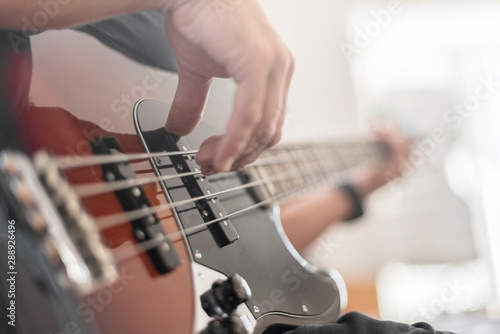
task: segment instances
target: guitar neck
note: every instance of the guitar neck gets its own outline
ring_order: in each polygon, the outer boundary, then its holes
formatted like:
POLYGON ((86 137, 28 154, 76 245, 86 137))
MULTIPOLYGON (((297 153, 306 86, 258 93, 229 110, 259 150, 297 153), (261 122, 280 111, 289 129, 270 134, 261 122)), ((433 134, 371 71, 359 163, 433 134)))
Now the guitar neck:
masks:
POLYGON ((383 159, 389 155, 389 150, 386 144, 380 141, 345 141, 334 143, 319 143, 312 145, 308 144, 282 145, 266 151, 260 159, 246 168, 251 180, 260 184, 256 191, 261 200, 270 200, 274 198, 278 201, 284 201, 297 196, 327 183, 333 186, 347 182, 355 171, 363 165, 383 159))

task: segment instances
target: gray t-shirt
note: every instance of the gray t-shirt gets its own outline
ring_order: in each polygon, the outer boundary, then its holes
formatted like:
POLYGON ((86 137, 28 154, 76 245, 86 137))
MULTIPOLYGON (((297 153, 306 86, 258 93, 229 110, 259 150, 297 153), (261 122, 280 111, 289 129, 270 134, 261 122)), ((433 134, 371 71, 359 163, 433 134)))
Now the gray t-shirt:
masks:
POLYGON ((161 10, 150 10, 133 14, 123 15, 75 28, 74 29, 87 33, 95 37, 104 44, 139 62, 153 67, 175 72, 177 71, 177 65, 174 53, 165 33, 164 22, 165 13, 161 10))

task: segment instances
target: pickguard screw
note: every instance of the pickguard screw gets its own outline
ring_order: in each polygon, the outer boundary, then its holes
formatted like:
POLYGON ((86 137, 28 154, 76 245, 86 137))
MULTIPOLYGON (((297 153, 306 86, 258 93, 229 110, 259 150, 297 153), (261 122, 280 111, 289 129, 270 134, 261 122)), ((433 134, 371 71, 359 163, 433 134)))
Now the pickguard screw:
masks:
POLYGON ((198 250, 196 250, 194 255, 196 259, 202 259, 202 255, 200 251, 198 250))
POLYGON ((259 313, 260 311, 258 307, 256 305, 255 307, 254 305, 253 310, 255 313, 259 313))
POLYGON ((158 165, 162 165, 162 161, 161 158, 156 158, 156 162, 158 165))
POLYGON ((308 307, 306 305, 302 305, 302 310, 304 313, 308 313, 309 311, 308 307))

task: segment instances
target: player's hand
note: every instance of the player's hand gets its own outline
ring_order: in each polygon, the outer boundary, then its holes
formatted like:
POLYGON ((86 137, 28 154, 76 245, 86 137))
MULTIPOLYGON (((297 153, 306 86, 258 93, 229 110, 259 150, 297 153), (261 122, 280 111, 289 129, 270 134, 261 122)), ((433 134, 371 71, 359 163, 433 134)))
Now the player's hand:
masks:
POLYGON ((385 175, 392 178, 402 176, 404 168, 404 164, 408 159, 411 152, 412 142, 401 133, 399 129, 393 129, 384 131, 380 130, 376 131, 377 136, 386 143, 390 151, 390 156, 380 164, 380 169, 383 170, 385 175))
POLYGON ((237 89, 234 99, 234 108, 223 135, 210 138, 202 145, 197 155, 197 161, 205 174, 239 169, 255 160, 263 150, 274 145, 280 140, 282 127, 285 115, 286 99, 293 71, 293 58, 277 33, 270 24, 255 0, 238 0, 224 1, 202 0, 174 0, 172 5, 167 9, 166 20, 166 32, 175 52, 178 63, 179 83, 169 116, 165 127, 167 131, 183 136, 193 131, 201 118, 213 77, 233 78, 237 85, 237 89))
POLYGON ((398 129, 388 129, 386 130, 376 130, 375 134, 378 138, 386 143, 390 151, 390 155, 382 159, 359 170, 352 183, 360 196, 364 197, 371 193, 388 182, 398 177, 402 176, 404 168, 404 163, 409 157, 411 150, 411 141, 400 133, 398 129))

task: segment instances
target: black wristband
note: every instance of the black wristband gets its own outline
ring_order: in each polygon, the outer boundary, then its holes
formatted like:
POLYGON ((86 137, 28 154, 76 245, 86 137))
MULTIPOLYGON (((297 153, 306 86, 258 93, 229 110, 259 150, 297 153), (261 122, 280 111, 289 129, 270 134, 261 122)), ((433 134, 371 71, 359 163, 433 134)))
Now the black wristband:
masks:
POLYGON ((351 201, 353 209, 350 216, 345 220, 347 221, 351 221, 356 219, 362 216, 364 213, 363 207, 362 200, 358 193, 351 184, 345 184, 340 187, 339 186, 339 190, 343 192, 348 196, 351 201))

